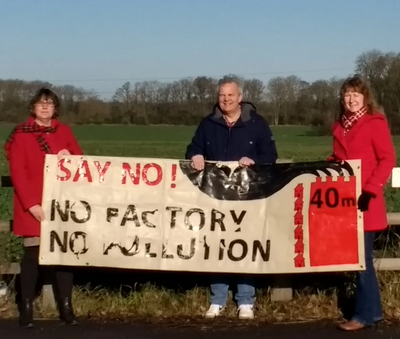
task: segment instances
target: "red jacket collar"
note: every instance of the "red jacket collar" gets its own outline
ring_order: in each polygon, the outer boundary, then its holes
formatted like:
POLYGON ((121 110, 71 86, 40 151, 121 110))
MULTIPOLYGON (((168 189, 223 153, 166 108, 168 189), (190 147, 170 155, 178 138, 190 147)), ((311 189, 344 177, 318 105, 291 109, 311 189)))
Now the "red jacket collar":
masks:
MULTIPOLYGON (((362 117, 359 120, 355 126, 359 127, 365 123, 375 119, 383 119, 385 118, 383 114, 378 112, 374 112, 373 114, 366 114, 362 117)), ((332 126, 331 130, 332 130, 334 134, 343 130, 344 129, 340 120, 337 120, 332 126)))
MULTIPOLYGON (((26 122, 26 124, 31 125, 31 126, 37 124, 34 118, 33 117, 29 117, 26 122)), ((51 122, 51 127, 53 127, 53 128, 58 126, 59 124, 57 119, 52 119, 51 122)))

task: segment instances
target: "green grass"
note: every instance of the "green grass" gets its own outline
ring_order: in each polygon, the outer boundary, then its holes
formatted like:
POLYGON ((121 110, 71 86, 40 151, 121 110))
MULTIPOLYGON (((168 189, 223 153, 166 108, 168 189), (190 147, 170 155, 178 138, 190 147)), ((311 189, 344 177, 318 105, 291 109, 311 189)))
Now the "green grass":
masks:
MULTIPOLYGON (((132 157, 172 158, 176 159, 183 158, 187 146, 195 131, 196 126, 137 126, 115 125, 79 125, 71 127, 85 154, 92 155, 132 157)), ((315 136, 309 127, 299 126, 279 126, 272 128, 276 141, 279 158, 289 158, 295 161, 311 161, 325 159, 331 152, 332 137, 325 137, 315 136)), ((12 189, 0 188, 0 220, 10 220, 12 213, 12 189)), ((387 211, 400 211, 400 192, 389 187, 386 190, 387 211)), ((0 147, 0 176, 8 175, 8 166, 4 154, 4 148, 0 147)), ((3 124, 0 128, 0 143, 3 145, 13 126, 3 124)), ((8 251, 6 257, 15 259, 19 258, 19 251, 8 251)), ((400 137, 394 137, 396 149, 400 151, 400 137)), ((0 247, 4 248, 1 244, 2 240, 0 235, 0 247)), ((9 243, 8 239, 4 240, 9 243)))
MULTIPOLYGON (((137 157, 172 158, 183 158, 187 144, 189 143, 195 130, 195 126, 101 126, 91 125, 89 126, 75 126, 72 128, 74 133, 85 153, 91 155, 103 155, 137 157)), ((311 130, 306 127, 275 127, 273 130, 277 143, 278 151, 281 158, 293 158, 298 161, 324 159, 330 152, 330 145, 331 139, 327 137, 306 136, 311 130)), ((0 175, 7 175, 8 173, 3 147, 0 150, 0 175)), ((3 144, 11 130, 11 126, 0 126, 0 142, 3 144)))
MULTIPOLYGON (((196 126, 151 126, 99 125, 80 125, 71 127, 85 154, 92 155, 132 157, 169 158, 178 159, 184 157, 186 148, 192 137, 196 126)), ((279 126, 272 128, 275 135, 279 158, 290 158, 296 161, 311 161, 325 159, 331 152, 331 137, 325 137, 313 136, 311 128, 300 126, 279 126)), ((2 188, 0 192, 0 220, 11 218, 11 190, 2 188)), ((396 192, 388 189, 388 208, 391 212, 398 205, 400 211, 400 206, 397 202, 398 198, 396 192)), ((8 166, 4 154, 4 148, 0 147, 0 176, 8 175, 8 166)), ((3 145, 12 128, 12 125, 2 125, 0 129, 0 143, 3 145)), ((394 141, 397 149, 400 150, 400 137, 395 137, 394 141)))
MULTIPOLYGON (((178 159, 184 157, 186 148, 195 131, 196 126, 146 126, 106 125, 79 125, 71 127, 85 154, 92 155, 132 157, 169 158, 178 159)), ((272 128, 274 133, 280 158, 291 158, 297 161, 317 160, 326 158, 330 153, 331 137, 323 137, 309 136, 311 130, 307 127, 284 126, 272 128)), ((14 261, 20 258, 21 253, 18 241, 8 235, 2 234, 0 238, 0 257, 14 261)), ((12 216, 12 189, 0 188, 0 220, 9 220, 12 216)), ((0 176, 9 175, 7 162, 4 153, 3 145, 13 127, 9 125, 1 125, 0 130, 0 142, 2 146, 0 150, 0 176)))
MULTIPOLYGON (((186 148, 192 137, 196 126, 105 126, 89 125, 87 126, 72 126, 73 131, 85 154, 92 155, 132 157, 169 158, 178 159, 184 157, 186 148)), ((308 136, 311 130, 307 127, 277 127, 273 129, 280 158, 291 158, 297 161, 310 161, 326 158, 330 153, 331 138, 325 137, 308 136)), ((12 128, 10 125, 0 126, 0 142, 2 146, 0 150, 0 176, 8 175, 8 165, 4 153, 3 145, 12 128)), ((11 218, 11 190, 2 188, 0 192, 0 220, 11 218)))

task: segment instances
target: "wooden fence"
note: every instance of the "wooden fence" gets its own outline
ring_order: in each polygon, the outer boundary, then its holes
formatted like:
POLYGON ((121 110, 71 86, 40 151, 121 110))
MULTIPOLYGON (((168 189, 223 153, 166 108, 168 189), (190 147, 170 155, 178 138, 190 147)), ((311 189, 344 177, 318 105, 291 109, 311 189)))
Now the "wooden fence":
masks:
MULTIPOLYGON (((271 299, 274 301, 287 301, 292 299, 293 295, 291 280, 293 276, 288 273, 287 275, 275 276, 273 280, 273 285, 271 293, 271 299)), ((380 258, 375 260, 375 266, 377 270, 381 270, 400 271, 400 258, 380 258)), ((42 291, 42 302, 44 307, 48 307, 55 308, 55 301, 51 285, 44 285, 42 291)), ((0 275, 15 275, 20 273, 20 264, 15 262, 11 263, 0 264, 0 275)), ((388 213, 387 216, 389 225, 400 225, 400 213, 388 213)), ((0 221, 0 232, 10 232, 12 229, 12 221, 0 221)), ((7 176, 1 178, 1 187, 12 187, 11 177, 7 176)), ((280 162, 286 162, 290 161, 281 160, 280 162)))
MULTIPOLYGON (((56 306, 52 285, 48 284, 44 284, 42 288, 42 306, 45 308, 55 308, 56 306)), ((16 262, 6 263, 0 263, 0 275, 16 275, 20 273, 20 264, 16 262)), ((10 221, 0 221, 0 232, 7 233, 12 231, 12 225, 13 223, 11 219, 10 221)), ((11 178, 8 176, 2 176, 0 181, 1 185, 0 187, 6 187, 10 188, 12 185, 11 178)))

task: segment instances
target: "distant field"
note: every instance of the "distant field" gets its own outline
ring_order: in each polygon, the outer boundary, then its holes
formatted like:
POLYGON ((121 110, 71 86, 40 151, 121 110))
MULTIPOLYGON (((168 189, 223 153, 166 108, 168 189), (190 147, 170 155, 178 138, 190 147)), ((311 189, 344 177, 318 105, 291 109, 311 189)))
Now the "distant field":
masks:
MULTIPOLYGON (((104 155, 138 157, 173 158, 183 158, 187 144, 189 143, 193 135, 195 127, 191 126, 99 126, 92 125, 88 126, 76 126, 72 127, 74 133, 85 153, 92 155, 104 155)), ((279 156, 281 158, 293 158, 298 161, 307 160, 314 160, 324 158, 329 154, 331 141, 330 137, 321 137, 309 136, 311 130, 307 127, 285 127, 273 127, 273 132, 276 138, 279 156)), ((0 174, 3 175, 7 174, 7 170, 3 147, 0 148, 0 174)), ((2 145, 11 129, 11 126, 0 126, 0 142, 2 145)))
MULTIPOLYGON (((88 125, 81 125, 71 127, 85 154, 94 155, 102 155, 136 157, 173 158, 183 158, 186 147, 193 135, 195 126, 160 126, 88 125)), ((295 161, 310 161, 324 159, 331 153, 331 137, 321 137, 313 135, 311 128, 300 126, 279 126, 272 128, 275 137, 280 158, 291 158, 295 161)), ((8 169, 4 153, 3 144, 13 126, 4 124, 0 129, 0 175, 8 175, 8 169)), ((0 189, 0 220, 11 216, 11 191, 6 189, 0 189)), ((396 205, 400 211, 400 196, 397 200, 397 193, 391 191, 388 201, 390 210, 396 205)), ((396 148, 400 151, 400 137, 395 137, 396 148)))

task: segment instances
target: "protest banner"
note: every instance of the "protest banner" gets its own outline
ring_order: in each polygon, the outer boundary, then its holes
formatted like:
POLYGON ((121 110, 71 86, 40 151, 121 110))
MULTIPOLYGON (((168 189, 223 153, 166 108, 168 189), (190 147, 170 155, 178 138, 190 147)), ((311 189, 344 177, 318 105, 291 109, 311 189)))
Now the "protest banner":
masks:
POLYGON ((40 265, 63 265, 177 271, 253 273, 257 274, 363 270, 365 266, 363 240, 363 215, 357 208, 357 198, 361 192, 359 160, 340 163, 328 162, 314 162, 252 166, 248 168, 239 167, 236 162, 207 162, 204 171, 196 171, 187 160, 86 156, 69 156, 59 161, 55 155, 47 155, 45 162, 43 197, 42 205, 46 214, 41 226, 40 265))

